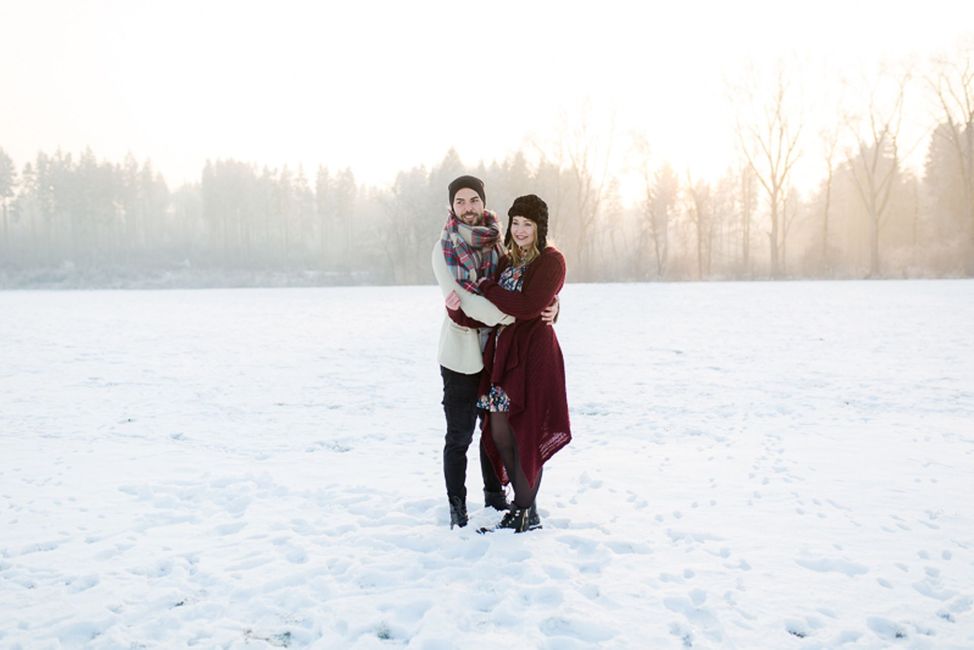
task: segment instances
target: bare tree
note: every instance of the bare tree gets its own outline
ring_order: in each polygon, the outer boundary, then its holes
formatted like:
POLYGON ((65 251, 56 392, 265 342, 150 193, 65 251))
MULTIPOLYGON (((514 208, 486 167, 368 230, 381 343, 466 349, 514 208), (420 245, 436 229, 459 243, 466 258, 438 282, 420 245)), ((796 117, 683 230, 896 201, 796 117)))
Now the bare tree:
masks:
POLYGON ((715 259, 718 272, 724 273, 734 270, 727 265, 736 259, 737 242, 732 234, 736 233, 737 215, 739 209, 738 182, 739 182, 738 171, 731 166, 713 185, 710 204, 709 237, 707 268, 712 275, 715 271, 715 259))
POLYGON ((648 228, 656 261, 656 278, 662 278, 666 274, 669 255, 669 232, 670 226, 675 216, 676 203, 679 189, 679 182, 676 174, 670 164, 666 163, 654 173, 651 185, 647 184, 646 193, 646 205, 648 228))
POLYGON ((855 124, 853 119, 847 117, 847 122, 854 135, 856 145, 847 153, 856 189, 867 214, 869 229, 870 263, 870 276, 876 277, 880 272, 880 254, 879 241, 881 232, 886 222, 887 210, 892 191, 900 172, 900 153, 898 140, 902 121, 904 93, 909 76, 904 74, 897 82, 897 90, 889 106, 882 107, 877 97, 878 87, 874 88, 867 115, 860 126, 855 124))
POLYGON ((356 221, 354 213, 357 191, 357 185, 354 174, 349 166, 337 175, 334 189, 337 196, 335 202, 336 216, 339 221, 338 228, 341 245, 339 257, 341 261, 341 269, 348 273, 352 267, 352 254, 356 221))
POLYGON ((911 227, 912 261, 914 265, 919 264, 919 235, 920 213, 920 200, 919 196, 920 190, 920 180, 914 175, 910 173, 910 186, 912 203, 911 218, 911 227))
POLYGON ((802 128, 801 119, 795 124, 787 113, 786 101, 790 92, 785 80, 785 71, 779 67, 771 100, 754 120, 747 123, 738 120, 737 133, 741 150, 768 197, 769 205, 770 230, 767 234, 769 238, 771 277, 779 277, 781 273, 780 251, 781 247, 781 213, 791 172, 800 155, 798 144, 802 128))
POLYGON ((0 149, 0 217, 2 217, 2 241, 0 244, 4 249, 9 248, 8 217, 8 200, 14 196, 14 188, 16 180, 16 170, 12 159, 5 153, 3 149, 0 149))
POLYGON ((739 196, 741 235, 741 248, 742 272, 746 275, 750 275, 750 232, 757 201, 757 180, 753 168, 749 165, 745 164, 740 171, 739 196))
POLYGON ((820 134, 823 160, 826 170, 826 177, 824 183, 824 199, 822 211, 821 244, 821 259, 822 271, 829 275, 831 268, 831 262, 829 256, 829 228, 830 212, 832 199, 833 179, 835 168, 835 158, 838 147, 838 138, 839 132, 837 128, 824 129, 820 134))
POLYGON ((686 189, 688 201, 687 206, 687 215, 695 227, 696 237, 697 279, 701 280, 710 274, 710 251, 712 246, 713 224, 713 200, 711 186, 707 183, 700 180, 694 181, 688 170, 686 189))
POLYGON ((316 175, 315 190, 315 211, 317 219, 316 225, 318 238, 317 242, 319 262, 322 268, 327 268, 332 258, 329 249, 330 222, 334 213, 333 204, 332 189, 334 182, 327 167, 319 165, 316 175))
POLYGON ((787 192, 782 203, 782 232, 780 256, 782 274, 787 274, 787 256, 789 235, 797 217, 800 205, 800 199, 797 191, 794 187, 790 187, 787 192))
POLYGON ((937 63, 938 70, 936 76, 928 81, 935 93, 942 114, 940 119, 947 127, 934 132, 947 140, 955 156, 963 194, 963 204, 966 208, 966 220, 972 245, 974 245, 974 63, 971 51, 966 51, 963 56, 963 60, 942 60, 937 63))
MULTIPOLYGON (((595 257, 597 251, 595 234, 613 179, 609 173, 614 141, 614 117, 609 117, 609 124, 600 128, 593 128, 594 117, 590 102, 586 101, 573 119, 564 118, 560 129, 557 158, 553 163, 568 172, 571 186, 567 208, 573 213, 575 223, 566 223, 562 232, 568 235, 567 248, 580 277, 591 278, 594 271, 595 257)), ((542 164, 549 159, 542 150, 542 164)))
POLYGON ((669 230, 674 218, 679 188, 679 180, 670 163, 664 163, 654 170, 651 163, 649 142, 643 136, 638 134, 632 138, 637 167, 643 183, 643 195, 639 225, 639 238, 638 249, 642 258, 639 270, 645 278, 653 274, 657 280, 662 278, 666 275, 669 252, 669 230), (656 262, 650 267, 650 257, 656 262))

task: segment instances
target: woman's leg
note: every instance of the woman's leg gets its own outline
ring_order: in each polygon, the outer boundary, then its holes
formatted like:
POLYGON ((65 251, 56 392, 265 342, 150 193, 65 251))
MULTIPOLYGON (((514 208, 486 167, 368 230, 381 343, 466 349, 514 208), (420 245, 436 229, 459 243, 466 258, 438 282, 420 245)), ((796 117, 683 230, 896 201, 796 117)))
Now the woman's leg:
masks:
MULTIPOLYGON (((527 505, 521 505, 521 502, 518 502, 518 507, 526 508, 532 506, 535 502, 542 478, 543 468, 539 468, 535 485, 531 488, 529 487, 526 491, 526 497, 524 501, 527 505)), ((526 476, 525 478, 525 483, 527 484, 526 476)))
POLYGON ((506 469, 514 490, 514 503, 517 508, 525 509, 530 507, 534 502, 540 485, 541 477, 540 469, 536 484, 531 487, 519 461, 514 433, 510 426, 507 413, 501 412, 492 412, 490 416, 491 434, 506 469))

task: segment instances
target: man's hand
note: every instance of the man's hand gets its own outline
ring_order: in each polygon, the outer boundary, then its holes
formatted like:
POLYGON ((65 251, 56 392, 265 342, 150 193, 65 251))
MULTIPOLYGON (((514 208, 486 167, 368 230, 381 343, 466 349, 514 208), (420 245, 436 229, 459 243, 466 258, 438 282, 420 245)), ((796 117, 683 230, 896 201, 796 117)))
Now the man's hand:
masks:
POLYGON ((446 307, 451 310, 456 310, 460 307, 461 303, 460 297, 458 295, 455 291, 451 291, 445 300, 446 307))
POLYGON ((559 299, 557 295, 556 295, 549 306, 542 312, 541 317, 546 324, 551 325, 554 323, 560 310, 559 299))

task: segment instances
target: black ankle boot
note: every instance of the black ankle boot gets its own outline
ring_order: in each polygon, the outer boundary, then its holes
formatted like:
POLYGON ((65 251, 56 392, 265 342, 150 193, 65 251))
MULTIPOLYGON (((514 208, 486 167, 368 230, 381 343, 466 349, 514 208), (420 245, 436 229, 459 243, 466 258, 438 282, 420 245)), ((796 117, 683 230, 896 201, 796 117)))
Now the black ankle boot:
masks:
POLYGON ((489 491, 484 489, 485 508, 491 507, 498 511, 505 511, 509 509, 510 505, 503 490, 497 491, 489 491))
POLYGON ((468 522, 468 516, 465 501, 462 497, 456 496, 449 497, 451 521, 450 523, 451 531, 455 526, 460 527, 465 527, 468 522))
POLYGON ((484 534, 503 529, 513 529, 515 533, 521 533, 543 528, 542 527, 535 502, 528 508, 518 508, 514 505, 507 511, 498 524, 492 527, 487 527, 481 528, 476 532, 484 534))
POLYGON ((528 508, 521 508, 513 507, 503 518, 496 528, 501 529, 513 529, 515 533, 522 533, 541 528, 540 519, 537 514, 535 506, 533 505, 528 508))
POLYGON ((506 512, 496 527, 498 529, 510 529, 515 528, 516 522, 520 515, 521 511, 515 507, 512 506, 512 508, 506 512))
POLYGON ((499 523, 493 526, 480 528, 477 532, 481 534, 485 534, 494 532, 498 530, 515 528, 516 521, 521 511, 513 507, 506 512, 499 523))

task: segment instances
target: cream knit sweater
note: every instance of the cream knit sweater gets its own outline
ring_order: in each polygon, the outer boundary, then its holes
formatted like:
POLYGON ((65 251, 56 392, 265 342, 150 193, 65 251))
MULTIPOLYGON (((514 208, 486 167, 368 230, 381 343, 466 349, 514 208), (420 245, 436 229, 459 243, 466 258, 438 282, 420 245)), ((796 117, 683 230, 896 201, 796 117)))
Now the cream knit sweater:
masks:
MULTIPOLYGON (((460 326, 453 322, 446 313, 445 306, 440 305, 443 319, 439 341, 438 358, 439 364, 458 373, 473 374, 480 372, 483 368, 483 351, 481 347, 479 329, 460 326)), ((456 291, 461 300, 461 308, 466 315, 490 326, 501 324, 507 325, 513 323, 515 319, 501 311, 483 296, 474 294, 460 287, 451 273, 444 258, 441 241, 437 238, 432 251, 432 268, 444 298, 452 291, 456 291)), ((466 229, 461 228, 460 231, 466 240, 466 229)))

